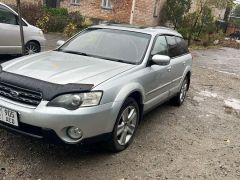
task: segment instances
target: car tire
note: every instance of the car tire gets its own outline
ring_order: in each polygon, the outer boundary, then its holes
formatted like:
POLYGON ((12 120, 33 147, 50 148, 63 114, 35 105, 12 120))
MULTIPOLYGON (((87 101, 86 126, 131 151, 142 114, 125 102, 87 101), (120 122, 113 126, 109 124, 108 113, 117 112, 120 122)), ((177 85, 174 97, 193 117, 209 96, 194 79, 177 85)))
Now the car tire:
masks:
POLYGON ((36 54, 34 53, 39 53, 41 51, 41 47, 40 46, 37 42, 31 41, 29 42, 25 45, 25 54, 27 55, 36 54))
POLYGON ((185 78, 182 83, 180 91, 175 97, 173 97, 171 101, 173 105, 177 106, 181 106, 183 104, 186 97, 187 92, 190 84, 190 81, 188 77, 185 77, 185 78))
POLYGON ((134 99, 129 97, 124 103, 121 108, 118 116, 113 130, 111 134, 111 137, 108 143, 108 149, 113 152, 115 153, 120 152, 126 149, 131 143, 134 137, 136 130, 137 129, 140 117, 139 105, 137 103, 134 99))

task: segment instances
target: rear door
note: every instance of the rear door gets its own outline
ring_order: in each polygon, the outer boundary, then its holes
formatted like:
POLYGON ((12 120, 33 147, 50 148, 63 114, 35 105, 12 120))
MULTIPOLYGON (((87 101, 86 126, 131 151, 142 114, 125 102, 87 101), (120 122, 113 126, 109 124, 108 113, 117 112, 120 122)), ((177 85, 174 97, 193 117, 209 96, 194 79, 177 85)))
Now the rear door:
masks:
POLYGON ((20 31, 18 23, 18 17, 12 12, 7 8, 4 6, 0 5, 0 34, 1 38, 0 43, 0 52, 1 54, 20 53, 21 50, 20 31))

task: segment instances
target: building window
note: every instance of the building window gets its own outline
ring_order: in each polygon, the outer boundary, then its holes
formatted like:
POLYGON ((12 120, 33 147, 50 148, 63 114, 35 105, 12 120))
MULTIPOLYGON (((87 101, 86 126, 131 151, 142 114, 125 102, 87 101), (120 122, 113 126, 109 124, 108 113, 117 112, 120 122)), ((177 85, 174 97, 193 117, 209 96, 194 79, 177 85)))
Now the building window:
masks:
POLYGON ((71 4, 78 5, 80 4, 80 0, 70 0, 71 4))
POLYGON ((107 9, 112 9, 112 0, 102 0, 102 8, 107 9))

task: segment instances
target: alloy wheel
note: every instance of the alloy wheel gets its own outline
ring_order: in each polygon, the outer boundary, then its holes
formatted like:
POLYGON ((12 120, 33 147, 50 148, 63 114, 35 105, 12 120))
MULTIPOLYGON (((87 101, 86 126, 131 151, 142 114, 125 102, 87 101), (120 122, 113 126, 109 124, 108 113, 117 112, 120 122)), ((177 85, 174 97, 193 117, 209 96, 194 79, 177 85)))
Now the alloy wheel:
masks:
POLYGON ((136 108, 132 106, 127 106, 122 112, 117 128, 116 134, 118 143, 123 146, 127 144, 131 139, 135 131, 137 124, 137 120, 138 116, 136 108))
POLYGON ((40 48, 39 47, 36 43, 32 42, 31 42, 27 44, 25 48, 25 54, 28 55, 34 54, 40 52, 40 48))
POLYGON ((183 102, 185 98, 187 93, 188 85, 187 80, 185 79, 181 88, 180 95, 180 101, 183 102))

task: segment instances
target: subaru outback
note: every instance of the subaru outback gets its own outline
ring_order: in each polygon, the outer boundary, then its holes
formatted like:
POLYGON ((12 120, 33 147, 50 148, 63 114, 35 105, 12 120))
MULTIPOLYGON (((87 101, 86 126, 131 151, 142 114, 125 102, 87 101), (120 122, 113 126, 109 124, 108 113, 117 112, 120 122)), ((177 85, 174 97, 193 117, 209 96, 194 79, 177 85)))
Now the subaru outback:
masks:
POLYGON ((150 27, 146 28, 121 25, 106 24, 94 26, 82 31, 54 50, 15 59, 3 64, 0 70, 0 126, 12 131, 41 139, 53 139, 69 144, 83 143, 89 140, 104 140, 110 149, 116 152, 126 149, 132 141, 138 126, 144 114, 166 101, 170 100, 179 106, 184 102, 190 84, 192 57, 182 36, 174 30, 162 27, 150 27))

